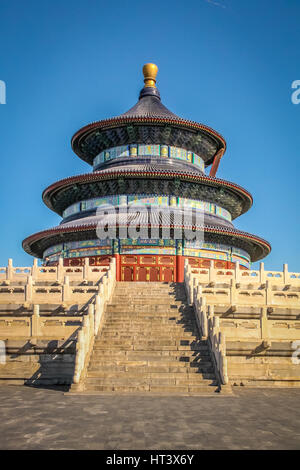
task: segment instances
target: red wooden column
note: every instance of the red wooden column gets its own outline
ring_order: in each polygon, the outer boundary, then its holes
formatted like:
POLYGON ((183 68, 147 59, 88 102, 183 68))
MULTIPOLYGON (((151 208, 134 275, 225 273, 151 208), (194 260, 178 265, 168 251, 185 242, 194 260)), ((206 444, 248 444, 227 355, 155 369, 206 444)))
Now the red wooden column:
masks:
POLYGON ((116 281, 121 281, 121 263, 120 254, 114 254, 114 258, 116 259, 116 281))
POLYGON ((184 257, 181 255, 176 255, 176 282, 183 282, 184 280, 184 257))

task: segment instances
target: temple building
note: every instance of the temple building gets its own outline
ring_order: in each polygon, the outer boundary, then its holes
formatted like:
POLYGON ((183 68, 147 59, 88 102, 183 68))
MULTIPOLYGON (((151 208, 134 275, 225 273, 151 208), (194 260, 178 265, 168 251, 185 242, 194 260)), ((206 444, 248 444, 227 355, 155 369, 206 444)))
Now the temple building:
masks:
POLYGON ((91 123, 79 130, 72 138, 72 148, 77 156, 92 166, 93 172, 69 177, 54 183, 43 191, 43 200, 48 207, 63 218, 59 226, 31 235, 22 242, 25 252, 56 265, 62 256, 65 266, 80 266, 88 256, 90 265, 107 265, 112 257, 116 257, 117 281, 147 281, 182 282, 184 261, 187 257, 194 267, 208 267, 213 262, 216 268, 233 268, 237 262, 241 269, 249 269, 251 263, 263 259, 271 250, 270 244, 257 236, 237 230, 232 223, 235 219, 249 210, 253 201, 250 193, 239 185, 215 177, 220 161, 226 150, 226 142, 222 136, 207 126, 178 117, 163 105, 156 84, 157 67, 153 64, 146 64, 143 69, 144 85, 140 93, 138 102, 128 111, 116 117, 91 123), (107 227, 112 229, 113 236, 105 236, 107 227))

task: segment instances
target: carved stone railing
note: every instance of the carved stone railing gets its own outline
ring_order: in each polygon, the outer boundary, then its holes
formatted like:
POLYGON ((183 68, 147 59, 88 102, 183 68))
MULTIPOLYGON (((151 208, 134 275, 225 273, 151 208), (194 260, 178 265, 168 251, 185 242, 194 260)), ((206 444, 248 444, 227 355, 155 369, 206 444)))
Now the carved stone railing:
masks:
POLYGON ((190 278, 195 278, 200 282, 204 284, 225 283, 229 283, 232 278, 236 283, 253 284, 263 284, 268 280, 270 285, 282 285, 300 287, 300 273, 290 272, 288 270, 288 265, 284 263, 282 271, 268 271, 264 269, 264 263, 260 263, 260 270, 252 270, 240 269, 239 263, 236 263, 234 269, 220 269, 214 267, 214 263, 212 260, 210 268, 196 268, 190 265, 186 259, 185 261, 185 273, 189 274, 190 278))
POLYGON ((27 282, 28 278, 31 277, 33 281, 55 281, 62 282, 65 276, 67 276, 72 280, 82 281, 87 280, 97 280, 107 271, 108 267, 106 266, 89 266, 89 258, 85 258, 83 266, 74 267, 70 266, 63 266, 63 259, 59 258, 58 266, 38 266, 38 260, 35 258, 32 266, 28 267, 14 267, 12 259, 8 259, 8 267, 0 267, 0 282, 6 282, 8 285, 15 282, 27 282))
MULTIPOLYGON (((62 283, 55 281, 52 285, 44 284, 41 282, 34 281, 32 276, 28 275, 25 285, 0 285, 0 304, 18 303, 27 306, 38 304, 59 304, 63 303, 66 304, 74 302, 81 304, 88 302, 92 296, 98 293, 99 287, 96 282, 92 285, 72 285, 72 282, 69 276, 65 276, 62 283)), ((101 279, 105 274, 104 272, 96 281, 101 283, 101 279)))
POLYGON ((93 348, 95 338, 99 333, 103 325, 104 319, 105 308, 112 296, 116 281, 116 264, 115 259, 112 259, 107 272, 101 279, 99 286, 99 291, 92 303, 90 303, 88 313, 83 320, 82 327, 79 329, 77 339, 74 377, 74 384, 79 384, 84 379, 93 348))
POLYGON ((190 305, 194 305, 194 295, 198 287, 202 286, 202 294, 206 297, 209 304, 221 304, 233 306, 236 305, 255 306, 259 307, 268 306, 284 306, 288 308, 300 308, 300 285, 290 284, 274 284, 272 280, 267 279, 261 284, 244 283, 236 282, 236 279, 229 276, 226 283, 215 276, 216 282, 204 282, 202 278, 193 272, 194 270, 185 261, 184 275, 187 298, 190 305), (223 287, 217 287, 218 284, 223 284, 223 287))
POLYGON ((195 295, 194 302, 194 306, 197 324, 199 329, 202 333, 204 339, 208 339, 216 368, 222 385, 228 384, 227 360, 226 355, 226 342, 224 333, 221 333, 219 317, 214 315, 214 308, 212 305, 206 306, 206 298, 199 292, 195 295))
POLYGON ((269 348, 271 340, 288 341, 298 339, 299 335, 300 292, 297 286, 273 284, 271 280, 265 280, 261 285, 244 285, 231 278, 227 283, 219 282, 213 283, 201 282, 201 278, 194 275, 193 270, 186 261, 185 266, 185 286, 189 304, 194 306, 198 326, 204 337, 208 338, 222 384, 226 384, 228 380, 225 337, 231 341, 255 340, 262 342, 263 348, 269 348), (276 319, 276 311, 280 312, 279 319, 276 319), (217 283, 223 287, 216 287, 217 283))
POLYGON ((83 316, 63 315, 40 316, 40 305, 34 305, 32 314, 24 315, 13 315, 9 316, 5 315, 0 317, 0 339, 5 341, 6 340, 14 338, 25 339, 31 340, 36 338, 41 339, 51 339, 64 340, 71 337, 78 329, 81 325, 83 316))

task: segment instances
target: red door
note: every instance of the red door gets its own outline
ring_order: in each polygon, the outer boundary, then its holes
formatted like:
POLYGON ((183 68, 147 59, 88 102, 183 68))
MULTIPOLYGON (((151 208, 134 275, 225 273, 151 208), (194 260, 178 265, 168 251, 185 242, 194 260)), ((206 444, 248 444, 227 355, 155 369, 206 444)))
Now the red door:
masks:
POLYGON ((174 280, 173 277, 173 269, 175 268, 168 267, 164 267, 162 270, 162 281, 167 282, 172 282, 174 280))
POLYGON ((159 268, 157 267, 151 267, 149 268, 150 274, 150 282, 155 282, 159 281, 159 268))
POLYGON ((147 281, 147 268, 145 267, 138 267, 137 270, 137 280, 143 282, 147 281))
POLYGON ((126 281, 132 281, 133 279, 133 267, 132 267, 127 266, 123 267, 123 279, 121 280, 126 281))

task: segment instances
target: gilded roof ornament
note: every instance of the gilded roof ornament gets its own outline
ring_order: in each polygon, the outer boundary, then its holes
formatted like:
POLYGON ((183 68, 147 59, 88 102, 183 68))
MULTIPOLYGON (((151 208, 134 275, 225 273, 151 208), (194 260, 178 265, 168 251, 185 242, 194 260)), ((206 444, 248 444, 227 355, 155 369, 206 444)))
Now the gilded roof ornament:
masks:
POLYGON ((143 71, 145 87, 156 87, 156 76, 158 71, 158 67, 154 64, 152 63, 148 63, 143 66, 143 71))

